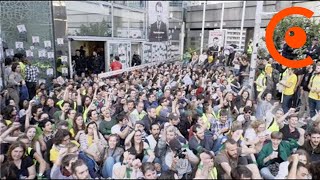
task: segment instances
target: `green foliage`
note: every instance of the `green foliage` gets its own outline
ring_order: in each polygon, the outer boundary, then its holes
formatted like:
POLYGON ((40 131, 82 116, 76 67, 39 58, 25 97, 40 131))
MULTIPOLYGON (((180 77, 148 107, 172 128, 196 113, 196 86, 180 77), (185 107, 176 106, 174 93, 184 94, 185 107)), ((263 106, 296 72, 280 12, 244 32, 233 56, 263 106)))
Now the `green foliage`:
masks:
POLYGON ((111 35, 111 26, 104 18, 101 22, 91 23, 87 26, 82 24, 80 27, 80 32, 76 31, 76 35, 79 36, 103 36, 110 37, 111 35))
MULTIPOLYGON (((320 30, 320 24, 316 23, 317 22, 313 19, 309 19, 304 17, 299 17, 289 16, 280 21, 280 22, 277 26, 274 32, 274 41, 277 48, 279 49, 281 48, 281 44, 284 39, 286 31, 290 28, 296 26, 300 27, 306 31, 307 37, 307 41, 304 47, 301 48, 303 49, 311 45, 313 37, 320 37, 319 28, 320 30)), ((302 50, 298 50, 298 52, 300 51, 302 50)))

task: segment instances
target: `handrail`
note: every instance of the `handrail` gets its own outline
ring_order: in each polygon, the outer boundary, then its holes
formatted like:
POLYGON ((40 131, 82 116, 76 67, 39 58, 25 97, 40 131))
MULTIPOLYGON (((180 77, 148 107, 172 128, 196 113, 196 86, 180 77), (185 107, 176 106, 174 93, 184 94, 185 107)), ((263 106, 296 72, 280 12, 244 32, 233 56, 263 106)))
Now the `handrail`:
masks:
POLYGON ((103 78, 107 78, 111 76, 117 75, 125 72, 132 71, 145 68, 146 67, 148 67, 164 63, 170 63, 178 61, 180 61, 180 55, 178 58, 176 57, 173 59, 167 59, 163 61, 161 61, 149 63, 144 64, 137 66, 127 68, 114 71, 110 71, 105 73, 101 73, 97 76, 102 79, 103 78))

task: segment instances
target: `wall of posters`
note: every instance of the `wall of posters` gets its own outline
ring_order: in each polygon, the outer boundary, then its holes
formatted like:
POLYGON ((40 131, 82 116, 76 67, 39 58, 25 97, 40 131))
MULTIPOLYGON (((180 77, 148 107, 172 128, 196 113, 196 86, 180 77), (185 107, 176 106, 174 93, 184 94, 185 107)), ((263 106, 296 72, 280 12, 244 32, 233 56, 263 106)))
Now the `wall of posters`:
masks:
POLYGON ((149 31, 148 32, 149 41, 152 42, 160 42, 167 41, 168 39, 168 29, 169 25, 168 21, 169 13, 169 1, 149 1, 148 4, 149 4, 148 9, 148 15, 149 19, 148 26, 149 31))

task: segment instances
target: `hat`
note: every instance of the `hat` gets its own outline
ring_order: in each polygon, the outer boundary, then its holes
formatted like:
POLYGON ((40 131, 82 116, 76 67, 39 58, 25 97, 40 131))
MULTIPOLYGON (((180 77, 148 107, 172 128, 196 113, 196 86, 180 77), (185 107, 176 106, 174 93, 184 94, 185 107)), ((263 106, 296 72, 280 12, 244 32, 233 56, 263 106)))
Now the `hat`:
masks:
POLYGON ((179 116, 178 115, 174 113, 170 113, 168 118, 171 119, 178 120, 179 118, 179 116))
POLYGON ((175 138, 169 141, 169 145, 170 149, 175 150, 176 151, 181 149, 182 147, 182 146, 179 141, 179 140, 175 138))
POLYGON ((143 121, 141 120, 137 121, 136 120, 136 124, 139 124, 145 126, 143 121))

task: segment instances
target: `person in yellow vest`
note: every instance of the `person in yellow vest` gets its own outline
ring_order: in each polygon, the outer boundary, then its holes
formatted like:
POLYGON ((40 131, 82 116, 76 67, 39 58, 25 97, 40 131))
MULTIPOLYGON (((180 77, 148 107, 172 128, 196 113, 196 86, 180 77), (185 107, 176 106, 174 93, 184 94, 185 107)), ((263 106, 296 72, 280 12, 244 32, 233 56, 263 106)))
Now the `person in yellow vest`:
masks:
POLYGON ((316 68, 313 76, 312 76, 308 86, 310 90, 309 95, 309 101, 310 117, 314 117, 316 115, 316 111, 319 111, 320 109, 320 63, 318 62, 316 66, 316 68))
POLYGON ((210 152, 206 150, 200 154, 200 162, 197 169, 195 177, 195 179, 217 179, 217 170, 214 164, 214 154, 210 153, 210 152))
POLYGON ((292 106, 292 102, 294 93, 294 90, 297 83, 298 79, 296 74, 294 74, 294 70, 292 68, 288 68, 287 72, 287 76, 288 76, 285 82, 281 82, 279 83, 285 87, 283 91, 282 107, 284 111, 284 113, 287 113, 292 106))
POLYGON ((265 71, 261 70, 261 72, 258 76, 255 82, 256 84, 257 95, 258 94, 259 94, 263 91, 266 84, 266 79, 265 81, 266 76, 265 71))

